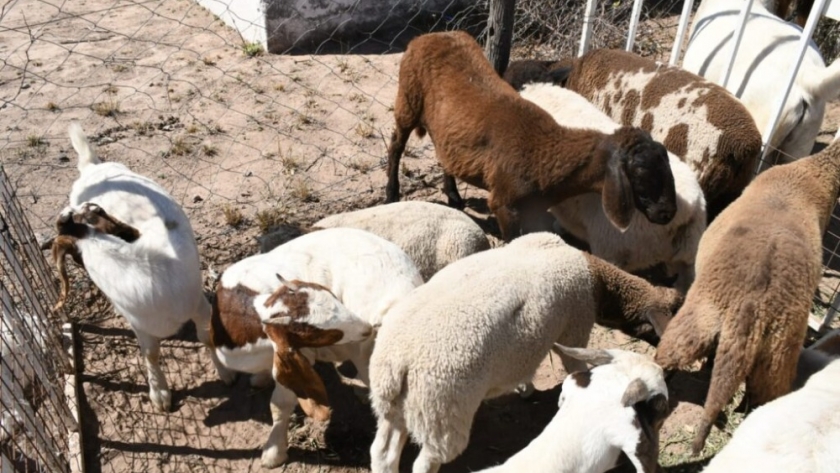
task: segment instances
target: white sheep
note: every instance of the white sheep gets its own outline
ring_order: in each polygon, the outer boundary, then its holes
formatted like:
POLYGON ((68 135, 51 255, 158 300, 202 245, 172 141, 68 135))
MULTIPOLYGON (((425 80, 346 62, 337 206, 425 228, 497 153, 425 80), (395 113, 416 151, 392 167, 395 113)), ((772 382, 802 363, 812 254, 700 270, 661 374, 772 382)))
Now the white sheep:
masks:
MULTIPOLYGON (((627 230, 623 232, 612 225, 604 212, 599 195, 590 193, 568 199, 555 205, 549 209, 563 228, 588 244, 593 254, 627 271, 638 271, 664 263, 670 276, 677 275, 676 287, 685 293, 692 282, 694 275, 694 261, 700 239, 706 228, 705 200, 696 176, 690 167, 669 151, 669 161, 675 184, 677 211, 670 223, 662 225, 653 224, 638 214, 634 215, 627 230)), ((580 95, 567 89, 547 83, 526 84, 521 92, 521 96, 546 110, 560 125, 572 128, 590 128, 609 134, 620 128, 618 124, 580 95)))
MULTIPOLYGON (((547 233, 534 233, 518 238, 504 247, 481 252, 450 264, 395 305, 383 321, 370 363, 371 403, 378 418, 378 429, 371 451, 373 473, 396 472, 401 450, 409 435, 423 447, 413 467, 414 473, 433 472, 460 454, 467 445, 474 415, 483 399, 499 396, 530 380, 538 365, 556 341, 567 346, 586 346, 594 322, 627 327, 646 325, 658 330, 678 307, 682 296, 673 289, 656 287, 601 260, 567 245, 559 236, 547 233)), ((582 370, 586 366, 560 352, 566 371, 582 370)))
MULTIPOLYGON (((795 60, 802 28, 779 18, 768 10, 761 2, 754 2, 727 86, 749 110, 761 132, 765 131, 778 100, 785 88, 790 69, 795 60)), ((771 163, 781 158, 781 163, 810 155, 822 123, 827 102, 840 95, 840 60, 827 68, 817 46, 812 40, 805 52, 804 58, 782 112, 778 126, 768 143, 780 153, 771 163)), ((682 68, 719 84, 729 62, 743 1, 723 0, 703 0, 695 14, 682 68)))
MULTIPOLYGON (((79 156, 78 167, 81 175, 73 184, 70 196, 70 206, 63 211, 58 220, 59 235, 55 245, 66 244, 74 246, 92 280, 112 303, 116 311, 124 316, 135 333, 147 367, 150 399, 156 408, 167 412, 171 406, 171 393, 159 364, 160 340, 176 334, 183 324, 190 320, 195 322, 198 339, 207 345, 212 307, 204 296, 196 242, 189 220, 181 208, 165 190, 152 180, 131 171, 123 164, 99 160, 79 125, 74 123, 69 128, 71 142, 79 156)), ((220 365, 213 351, 208 351, 222 379, 227 383, 233 381, 233 374, 220 365)))
POLYGON ((220 360, 231 369, 254 374, 253 382, 258 383, 272 370, 276 384, 271 401, 274 424, 263 451, 262 464, 268 467, 278 466, 287 459, 287 434, 289 417, 298 399, 305 412, 317 420, 329 419, 328 401, 323 383, 310 365, 314 360, 335 362, 352 361, 358 372, 357 377, 365 386, 369 384, 368 367, 375 338, 359 334, 380 327, 388 310, 423 281, 410 257, 393 243, 366 231, 349 228, 332 228, 306 234, 265 253, 243 259, 225 270, 218 287, 212 323, 212 343, 220 360), (333 311, 335 320, 331 324, 308 322, 324 311, 333 311))
POLYGON ((257 237, 261 252, 265 253, 292 238, 311 231, 326 228, 345 227, 362 229, 371 232, 396 244, 410 256, 425 280, 450 263, 474 253, 491 248, 486 235, 476 222, 464 213, 446 206, 423 201, 404 201, 328 216, 316 222, 309 228, 285 227, 268 234, 257 237))
POLYGON ((637 472, 654 473, 657 467, 659 431, 670 410, 668 402, 668 392, 662 369, 647 356, 623 350, 605 350, 577 349, 559 346, 560 351, 571 357, 595 365, 591 370, 572 373, 564 380, 558 403, 558 411, 543 431, 522 450, 501 465, 480 471, 484 473, 517 473, 527 471, 533 473, 603 473, 614 466, 621 452, 625 453, 637 472))
POLYGON ((731 440, 711 461, 702 473, 728 473, 745 469, 765 473, 827 473, 840 471, 840 379, 840 359, 812 376, 802 388, 763 406, 751 413, 736 430, 731 440))

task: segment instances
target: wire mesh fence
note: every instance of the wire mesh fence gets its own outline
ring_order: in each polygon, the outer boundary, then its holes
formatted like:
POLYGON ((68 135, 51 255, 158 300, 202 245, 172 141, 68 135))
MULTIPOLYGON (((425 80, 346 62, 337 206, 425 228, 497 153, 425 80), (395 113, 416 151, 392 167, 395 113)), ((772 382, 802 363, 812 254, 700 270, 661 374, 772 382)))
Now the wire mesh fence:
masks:
MULTIPOLYGON (((8 0, 0 8, 0 158, 39 242, 47 238, 78 171, 66 132, 70 120, 80 121, 103 159, 120 162, 162 184, 186 210, 197 235, 209 289, 213 273, 258 250, 254 238, 280 222, 309 224, 328 214, 379 204, 384 196, 384 156, 393 123, 392 112, 400 57, 398 53, 413 34, 439 29, 469 29, 482 38, 488 2, 441 1, 425 15, 411 9, 391 12, 387 25, 337 23, 328 37, 298 36, 280 50, 291 54, 268 54, 252 38, 227 26, 221 19, 231 17, 240 25, 259 25, 233 8, 240 2, 172 0, 8 0), (305 46, 318 54, 301 53, 305 46)), ((221 385, 190 328, 162 345, 162 365, 175 397, 173 413, 157 413, 149 403, 143 365, 133 333, 79 269, 71 271, 72 284, 67 308, 78 323, 82 348, 79 367, 82 385, 80 405, 88 471, 258 471, 260 450, 270 422, 267 406, 270 390, 249 390, 244 379, 232 388, 221 385)), ((292 461, 285 471, 307 471, 317 464, 336 472, 365 471, 374 419, 352 396, 343 396, 352 408, 334 406, 335 415, 325 433, 299 417, 291 435, 292 461)), ((519 0, 517 6, 512 58, 554 59, 575 54, 583 21, 583 0, 519 0)), ((446 201, 439 190, 442 177, 429 137, 410 140, 401 170, 403 199, 446 201)), ((644 7, 634 50, 667 61, 682 0, 653 0, 644 7)), ((632 1, 603 1, 596 16, 592 47, 623 47, 632 1)), ((827 239, 826 261, 831 261, 818 298, 821 311, 828 310, 840 280, 838 250, 840 220, 833 220, 827 239)), ((477 453, 485 463, 509 454, 507 443, 503 450, 477 453)), ((460 192, 468 201, 486 194, 462 184, 460 192)), ((45 311, 55 299, 54 285, 41 296, 45 311)), ((267 25, 269 33, 285 27, 279 22, 267 25)), ((27 306, 20 316, 43 313, 27 306)), ((827 62, 836 54, 836 49, 824 49, 827 62)), ((836 41, 829 24, 826 44, 836 41)), ((334 380, 329 390, 349 388, 334 380)), ((266 2, 266 8, 277 8, 285 2, 266 2)), ((68 452, 62 444, 48 452, 68 452)), ((835 123, 826 121, 826 136, 835 123)))
POLYGON ((0 167, 0 306, 2 317, 0 324, 0 404, 3 413, 0 428, 0 462, 3 472, 62 472, 79 471, 82 462, 76 417, 75 374, 68 344, 73 342, 64 317, 49 310, 58 298, 52 274, 28 225, 27 220, 1 165, 0 167))

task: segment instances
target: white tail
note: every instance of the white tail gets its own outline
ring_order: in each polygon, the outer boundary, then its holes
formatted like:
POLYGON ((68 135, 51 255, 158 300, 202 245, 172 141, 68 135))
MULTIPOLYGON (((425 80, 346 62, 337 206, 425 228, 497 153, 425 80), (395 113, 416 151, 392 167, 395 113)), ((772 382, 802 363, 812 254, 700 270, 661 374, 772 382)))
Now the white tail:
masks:
POLYGON ((78 162, 77 166, 80 172, 87 166, 90 164, 98 164, 101 162, 98 158, 94 150, 88 141, 81 126, 76 122, 72 122, 68 129, 69 136, 73 147, 78 155, 78 162))
POLYGON ((831 100, 837 97, 840 92, 840 60, 835 60, 827 67, 818 73, 813 73, 802 76, 804 86, 813 96, 827 100, 831 100))

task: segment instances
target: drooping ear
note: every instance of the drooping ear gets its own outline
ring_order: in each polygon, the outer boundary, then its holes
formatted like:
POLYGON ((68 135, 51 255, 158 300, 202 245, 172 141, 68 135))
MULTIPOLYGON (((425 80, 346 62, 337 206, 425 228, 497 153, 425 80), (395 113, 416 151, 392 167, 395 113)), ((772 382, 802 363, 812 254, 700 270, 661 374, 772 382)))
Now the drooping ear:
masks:
POLYGON ((556 342, 555 346, 563 353, 571 357, 581 361, 586 362, 594 366, 602 365, 611 362, 613 358, 611 354, 604 350, 597 349, 579 348, 566 347, 556 342))
POLYGON ((626 231, 630 224, 634 211, 633 191, 624 169, 619 151, 613 150, 611 155, 607 161, 602 192, 602 205, 605 213, 610 222, 622 232, 626 231))
POLYGON ((295 283, 292 281, 287 280, 282 277, 279 273, 276 273, 276 276, 279 281, 293 292, 298 290, 299 286, 295 283))
POLYGON ((297 348, 290 345, 287 334, 287 329, 278 324, 264 324, 263 329, 275 346, 275 353, 273 363, 273 373, 275 381, 294 392, 303 411, 312 418, 321 421, 330 420, 330 407, 324 384, 309 362, 300 352, 297 348))
POLYGON ((626 407, 632 406, 638 402, 646 400, 649 395, 649 391, 647 385, 639 378, 635 379, 629 384, 622 397, 622 404, 626 407))

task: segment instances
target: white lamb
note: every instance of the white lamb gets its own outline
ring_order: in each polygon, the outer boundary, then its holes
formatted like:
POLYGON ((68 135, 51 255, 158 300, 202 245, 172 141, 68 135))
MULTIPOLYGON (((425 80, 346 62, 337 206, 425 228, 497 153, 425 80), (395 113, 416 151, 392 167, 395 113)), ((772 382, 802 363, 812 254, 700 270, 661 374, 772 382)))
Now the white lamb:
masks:
POLYGON ((712 460, 702 473, 726 473, 745 470, 767 473, 827 473, 840 471, 840 389, 840 360, 836 360, 811 377, 802 388, 762 406, 751 413, 738 428, 729 442, 712 460))
MULTIPOLYGON (((433 473, 443 464, 454 459, 466 448, 474 415, 482 400, 510 392, 529 379, 555 342, 579 347, 587 344, 593 324, 607 318, 622 318, 630 324, 664 326, 682 299, 676 290, 656 287, 601 260, 567 245, 559 236, 547 233, 534 233, 518 238, 504 247, 481 252, 452 263, 401 300, 386 314, 370 361, 371 403, 378 418, 378 429, 371 451, 373 473, 396 472, 401 451, 409 436, 423 447, 413 467, 413 473, 433 473)), ((585 368, 584 363, 559 353, 567 372, 585 368)))
POLYGON ((658 434, 662 424, 669 413, 668 392, 662 369, 647 356, 623 350, 605 350, 575 349, 559 346, 560 350, 567 355, 594 365, 593 369, 570 374, 563 382, 557 413, 539 436, 526 447, 499 466, 483 470, 484 473, 522 472, 537 473, 603 473, 614 466, 621 452, 625 453, 638 473, 654 473, 657 467, 658 449, 658 434))
MULTIPOLYGON (((761 1, 754 1, 727 87, 739 98, 753 116, 760 132, 764 133, 778 100, 784 90, 790 69, 795 59, 802 28, 779 18, 765 8, 761 1)), ((815 42, 810 42, 780 118, 778 126, 770 140, 770 145, 780 150, 782 163, 810 155, 823 120, 826 104, 840 94, 840 61, 836 61, 827 68, 815 42)), ((682 68, 719 84, 729 62, 740 12, 745 0, 703 0, 695 15, 682 68)))
MULTIPOLYGON (((86 139, 80 125, 73 123, 69 129, 71 142, 79 156, 78 167, 81 175, 73 184, 70 196, 70 206, 59 217, 59 238, 71 238, 91 279, 112 303, 116 311, 124 316, 135 333, 147 366, 150 398, 156 408, 167 412, 171 406, 171 393, 159 364, 160 340, 173 335, 189 320, 194 320, 199 341, 208 344, 211 313, 211 306, 204 295, 196 243, 188 218, 168 192, 149 178, 136 174, 120 163, 100 161, 86 139), (121 228, 122 233, 112 234, 98 229, 103 222, 121 228)), ((221 366, 213 351, 208 351, 222 379, 227 383, 233 381, 233 373, 221 366)))
MULTIPOLYGON (((553 206, 550 210, 562 227, 576 237, 588 243, 593 254, 627 271, 634 272, 664 263, 670 276, 677 275, 676 287, 686 293, 694 278, 694 262, 700 239, 706 227, 705 198, 696 176, 690 167, 669 151, 669 161, 676 189, 676 213, 669 223, 662 225, 653 224, 638 214, 634 214, 629 227, 623 233, 611 223, 604 212, 599 194, 591 193, 573 197, 553 206)), ((526 84, 521 92, 521 96, 546 110, 560 125, 572 128, 590 128, 608 134, 613 132, 621 126, 580 95, 570 90, 547 83, 526 84)))

